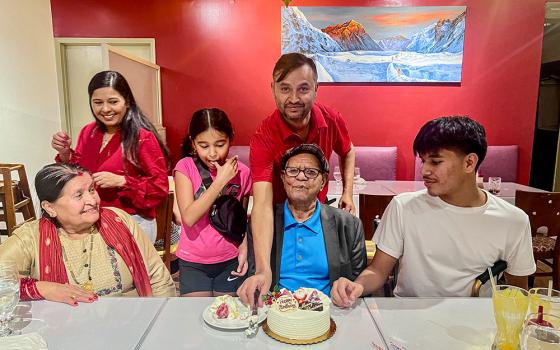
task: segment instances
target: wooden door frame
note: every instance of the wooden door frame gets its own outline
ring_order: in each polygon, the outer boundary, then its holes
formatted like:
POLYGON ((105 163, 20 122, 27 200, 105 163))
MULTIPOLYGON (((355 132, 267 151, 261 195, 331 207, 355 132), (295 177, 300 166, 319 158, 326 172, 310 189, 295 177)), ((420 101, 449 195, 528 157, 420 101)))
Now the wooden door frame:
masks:
MULTIPOLYGON (((60 37, 55 39, 55 53, 57 76, 57 82, 59 94, 59 106, 62 130, 69 131, 71 126, 69 102, 67 98, 69 94, 67 83, 68 74, 67 73, 67 64, 65 52, 67 46, 100 46, 100 48, 104 45, 135 46, 144 46, 148 45, 150 49, 150 63, 142 59, 142 63, 154 65, 156 61, 155 42, 155 38, 76 38, 60 37)), ((161 106, 161 93, 160 72, 158 69, 157 74, 157 109, 157 115, 155 119, 162 125, 161 106)), ((107 55, 102 54, 102 63, 104 67, 108 67, 107 55)), ((122 54, 122 50, 117 51, 122 54)), ((75 139, 78 135, 73 135, 75 139)))

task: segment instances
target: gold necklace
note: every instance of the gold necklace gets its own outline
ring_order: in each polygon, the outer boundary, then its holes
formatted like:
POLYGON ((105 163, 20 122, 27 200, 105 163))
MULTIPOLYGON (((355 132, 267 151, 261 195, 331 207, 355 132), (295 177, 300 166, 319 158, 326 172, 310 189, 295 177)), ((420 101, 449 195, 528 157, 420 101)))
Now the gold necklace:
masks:
POLYGON ((72 267, 67 257, 64 246, 61 243, 62 252, 64 261, 66 266, 67 266, 73 281, 84 289, 93 293, 94 289, 91 274, 92 250, 93 252, 93 235, 91 232, 90 234, 89 260, 87 267, 88 267, 88 277, 86 281, 82 283, 79 283, 76 277, 72 267))
POLYGON ((101 151, 103 150, 112 138, 114 134, 112 134, 104 133, 103 135, 102 142, 100 150, 101 151))

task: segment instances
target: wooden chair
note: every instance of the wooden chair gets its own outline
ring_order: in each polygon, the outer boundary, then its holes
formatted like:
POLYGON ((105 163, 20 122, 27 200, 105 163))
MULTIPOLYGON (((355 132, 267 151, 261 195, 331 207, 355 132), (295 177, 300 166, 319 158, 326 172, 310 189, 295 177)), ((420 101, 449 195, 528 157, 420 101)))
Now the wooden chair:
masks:
MULTIPOLYGON (((484 284, 490 280, 490 275, 487 269, 486 271, 478 276, 477 277, 474 282, 471 291, 471 297, 479 297, 480 289, 484 284)), ((507 269, 507 262, 502 260, 498 260, 491 268, 492 274, 495 278, 499 277, 501 273, 507 269)))
POLYGON ((169 191, 167 198, 162 201, 156 208, 156 212, 157 234, 156 241, 163 240, 163 247, 158 247, 157 250, 167 268, 171 271, 171 262, 176 259, 175 253, 176 245, 171 245, 172 221, 173 213, 174 193, 169 191))
POLYGON ((395 195, 379 195, 363 194, 359 194, 359 206, 360 210, 359 216, 361 220, 364 227, 365 239, 367 240, 371 240, 373 236, 376 227, 374 223, 375 218, 380 219, 383 213, 390 202, 395 195))
POLYGON ((8 237, 18 227, 25 222, 29 222, 36 219, 35 211, 33 205, 25 168, 23 164, 0 164, 0 202, 1 206, 0 211, 0 222, 4 223, 7 228, 0 233, 7 233, 8 237), (22 214, 24 221, 18 223, 16 215, 18 213, 22 214), (17 177, 20 180, 14 180, 12 176, 12 172, 17 172, 17 177))
POLYGON ((534 258, 536 262, 540 261, 551 268, 552 272, 537 272, 531 277, 544 276, 552 276, 554 289, 560 289, 560 246, 557 237, 560 233, 560 192, 553 193, 531 192, 517 190, 515 197, 515 202, 516 206, 523 210, 529 217, 531 228, 534 258), (546 233, 541 233, 541 228, 546 228, 546 233))

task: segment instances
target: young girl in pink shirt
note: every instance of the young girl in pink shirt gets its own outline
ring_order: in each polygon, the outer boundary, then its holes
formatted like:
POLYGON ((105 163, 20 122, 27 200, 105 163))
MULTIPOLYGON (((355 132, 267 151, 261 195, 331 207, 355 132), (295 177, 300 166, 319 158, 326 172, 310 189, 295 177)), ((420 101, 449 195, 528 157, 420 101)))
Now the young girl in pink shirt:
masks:
POLYGON ((233 194, 246 208, 251 190, 250 168, 238 161, 237 155, 227 159, 234 132, 230 121, 224 112, 216 108, 198 110, 194 113, 189 125, 188 135, 185 139, 183 148, 191 146, 191 156, 180 159, 174 170, 176 195, 182 222, 180 239, 176 254, 179 259, 181 296, 212 296, 224 294, 233 294, 244 280, 247 269, 247 248, 246 237, 239 246, 227 239, 210 224, 209 211, 216 199, 223 193, 233 194), (212 184, 205 189, 202 178, 196 165, 196 160, 211 173, 212 184))

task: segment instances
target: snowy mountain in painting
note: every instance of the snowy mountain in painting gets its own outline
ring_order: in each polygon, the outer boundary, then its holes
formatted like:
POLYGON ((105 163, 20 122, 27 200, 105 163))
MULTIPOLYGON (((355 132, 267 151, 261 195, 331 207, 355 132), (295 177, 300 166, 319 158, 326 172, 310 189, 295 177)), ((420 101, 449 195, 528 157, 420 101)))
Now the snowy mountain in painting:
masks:
POLYGON ((455 53, 462 52, 463 48, 465 25, 465 19, 466 13, 464 12, 452 20, 450 19, 441 19, 436 23, 427 27, 422 31, 412 36, 410 44, 409 43, 404 50, 422 53, 451 52, 455 53))
POLYGON ((351 20, 344 23, 331 26, 321 29, 321 31, 327 34, 339 44, 345 51, 364 50, 370 51, 371 50, 377 50, 381 51, 382 49, 369 35, 365 30, 362 24, 354 20, 351 20))
POLYGON ((411 41, 407 38, 401 35, 396 36, 379 40, 375 42, 380 46, 382 50, 389 51, 404 51, 407 46, 409 45, 411 41))
POLYGON ((461 69, 462 53, 434 53, 426 54, 413 52, 383 51, 350 51, 352 52, 318 53, 311 56, 317 64, 320 82, 358 82, 362 81, 381 82, 435 82, 439 81, 452 82, 457 82, 461 80, 461 69))
POLYGON ((320 82, 461 82, 461 76, 466 11, 452 19, 442 19, 415 33, 409 39, 401 35, 374 41, 359 22, 352 20, 325 28, 321 31, 310 23, 303 12, 295 7, 282 8, 282 53, 295 52, 303 53, 315 60, 320 82))
POLYGON ((324 52, 336 52, 343 51, 339 44, 328 35, 316 28, 308 21, 303 13, 296 7, 288 7, 282 9, 282 53, 297 52, 303 53, 324 52))

